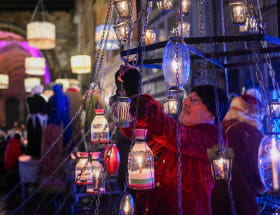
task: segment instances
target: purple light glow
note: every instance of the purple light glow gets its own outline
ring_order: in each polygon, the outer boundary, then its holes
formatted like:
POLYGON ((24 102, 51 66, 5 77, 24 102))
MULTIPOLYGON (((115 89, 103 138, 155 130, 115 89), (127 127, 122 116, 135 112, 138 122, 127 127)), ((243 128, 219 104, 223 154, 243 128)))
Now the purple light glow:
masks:
MULTIPOLYGON (((34 47, 30 46, 29 46, 28 42, 24 41, 20 42, 17 42, 17 44, 18 44, 29 53, 33 57, 43 57, 43 55, 40 50, 34 47)), ((51 81, 51 79, 48 65, 46 65, 45 72, 44 76, 45 84, 49 84, 51 81)), ((0 49, 14 42, 4 41, 0 41, 0 49)))

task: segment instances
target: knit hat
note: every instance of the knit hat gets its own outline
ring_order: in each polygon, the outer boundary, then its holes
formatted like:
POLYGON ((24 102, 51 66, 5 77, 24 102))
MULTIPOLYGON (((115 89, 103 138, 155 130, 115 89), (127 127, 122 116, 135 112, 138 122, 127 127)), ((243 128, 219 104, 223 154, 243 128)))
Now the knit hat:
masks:
POLYGON ((214 86, 210 85, 199 85, 192 88, 191 92, 195 92, 201 99, 203 103, 208 109, 215 117, 215 123, 216 125, 218 121, 221 122, 225 115, 228 110, 229 106, 228 100, 226 95, 224 91, 220 88, 216 88, 217 89, 217 93, 219 104, 219 120, 217 117, 216 107, 215 88, 214 86))
POLYGON ((232 101, 230 107, 241 112, 246 115, 250 117, 258 119, 262 119, 264 115, 264 107, 259 100, 255 97, 254 96, 245 94, 238 97, 235 97, 232 101))

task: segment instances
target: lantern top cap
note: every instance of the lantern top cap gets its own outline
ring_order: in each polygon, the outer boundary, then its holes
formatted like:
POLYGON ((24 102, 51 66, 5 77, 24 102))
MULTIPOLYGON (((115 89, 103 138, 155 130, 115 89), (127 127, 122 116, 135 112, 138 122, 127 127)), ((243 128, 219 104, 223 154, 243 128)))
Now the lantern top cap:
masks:
POLYGON ((98 114, 104 114, 105 110, 104 112, 104 109, 95 109, 95 113, 98 114))
POLYGON ((88 157, 88 154, 90 153, 86 152, 79 152, 77 153, 78 157, 88 157))
POLYGON ((135 135, 137 140, 138 138, 141 139, 145 139, 147 134, 147 131, 149 130, 145 129, 135 129, 135 135))
POLYGON ((101 152, 90 152, 91 158, 95 160, 99 159, 101 152))

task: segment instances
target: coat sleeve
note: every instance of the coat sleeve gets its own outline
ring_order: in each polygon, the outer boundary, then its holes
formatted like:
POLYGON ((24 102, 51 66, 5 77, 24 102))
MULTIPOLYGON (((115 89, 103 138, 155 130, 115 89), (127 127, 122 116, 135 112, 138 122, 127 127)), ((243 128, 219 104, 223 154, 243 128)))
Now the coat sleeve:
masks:
POLYGON ((148 129, 148 135, 151 135, 155 141, 165 147, 174 152, 177 152, 177 140, 179 139, 181 142, 181 151, 183 155, 187 155, 201 159, 208 159, 206 152, 207 148, 211 147, 217 138, 217 134, 215 126, 206 124, 197 126, 185 126, 181 125, 174 119, 163 112, 162 105, 155 100, 149 95, 143 95, 139 98, 137 98, 132 101, 131 110, 132 115, 136 116, 136 128, 144 128, 148 129), (179 130, 177 138, 177 128, 181 129, 179 130), (213 136, 210 138, 211 134, 213 136))

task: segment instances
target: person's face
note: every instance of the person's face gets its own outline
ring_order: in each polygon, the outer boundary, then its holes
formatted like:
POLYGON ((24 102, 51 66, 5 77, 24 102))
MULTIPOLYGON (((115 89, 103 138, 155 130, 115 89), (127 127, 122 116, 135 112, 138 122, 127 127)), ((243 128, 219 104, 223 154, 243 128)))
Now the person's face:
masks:
POLYGON ((186 126, 187 126, 204 123, 209 123, 214 124, 214 120, 215 118, 214 116, 203 103, 200 97, 194 92, 193 92, 189 94, 189 96, 183 101, 183 105, 179 120, 180 120, 180 123, 186 126))

